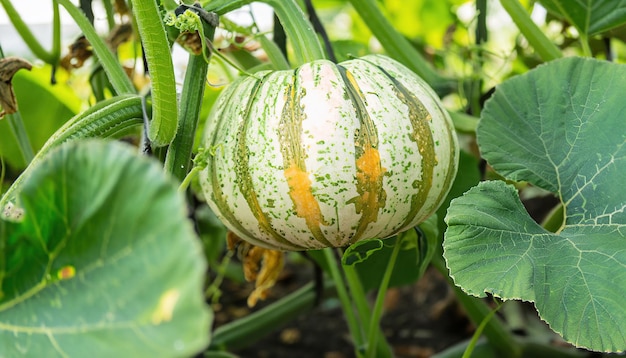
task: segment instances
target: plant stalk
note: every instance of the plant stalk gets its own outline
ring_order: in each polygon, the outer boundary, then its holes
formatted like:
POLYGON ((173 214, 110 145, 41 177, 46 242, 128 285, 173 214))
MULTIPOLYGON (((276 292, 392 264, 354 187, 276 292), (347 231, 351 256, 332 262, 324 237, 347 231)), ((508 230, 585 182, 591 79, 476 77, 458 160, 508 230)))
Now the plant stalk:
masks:
POLYGON ((361 357, 360 349, 363 347, 363 332, 360 327, 361 327, 360 323, 354 313, 352 303, 339 268, 340 263, 338 261, 335 257, 335 252, 333 248, 325 248, 323 251, 328 264, 328 268, 332 279, 336 286, 337 293, 341 303, 351 336, 354 339, 355 353, 357 357, 361 357))
MULTIPOLYGON (((439 254, 434 256, 431 263, 442 275, 448 279, 450 285, 454 290, 457 298, 464 308, 472 322, 478 326, 490 314, 491 310, 484 302, 474 297, 467 295, 458 287, 454 283, 450 277, 444 261, 443 256, 439 254)), ((484 333, 490 343, 502 356, 513 358, 521 356, 521 347, 504 325, 496 316, 485 324, 484 333)))
POLYGON ((499 309, 500 309, 502 305, 500 302, 497 307, 491 310, 491 311, 488 315, 484 317, 480 324, 476 329, 464 353, 463 354, 462 358, 471 358, 473 352, 479 339, 480 338, 485 327, 499 309))
POLYGON ((103 5, 105 10, 108 28, 111 30, 116 26, 114 17, 115 15, 113 7, 111 1, 103 1, 103 5))
MULTIPOLYGON (((321 59, 325 59, 326 55, 323 50, 319 40, 311 24, 295 0, 258 0, 267 4, 273 8, 283 27, 290 43, 292 47, 294 58, 292 62, 292 67, 298 67, 306 63, 321 59)), ((214 0, 205 5, 205 9, 221 15, 249 4, 254 0, 214 0)))
POLYGON ((562 57, 563 55, 559 48, 551 41, 549 40, 541 30, 533 21, 526 10, 518 0, 500 0, 500 3, 507 12, 521 32, 543 61, 547 62, 562 57))
POLYGON ((291 68, 286 58, 283 53, 275 42, 269 39, 265 35, 261 34, 257 38, 262 47, 267 55, 270 62, 276 70, 287 70, 291 68))
POLYGON ((208 64, 202 54, 198 55, 191 55, 190 53, 182 91, 180 103, 180 119, 176 135, 168 149, 165 161, 165 170, 173 174, 178 180, 183 181, 190 170, 191 164, 191 158, 194 142, 195 134, 197 127, 205 88, 208 69, 208 64))
POLYGON ((479 74, 483 71, 484 60, 483 58, 484 44, 488 39, 488 35, 486 22, 487 16, 487 0, 476 0, 476 5, 477 19, 475 35, 476 51, 472 53, 475 57, 472 63, 472 71, 475 75, 471 77, 471 87, 468 100, 469 102, 469 108, 473 116, 479 117, 482 110, 480 100, 482 92, 483 80, 479 74))
MULTIPOLYGON (((197 55, 189 54, 188 63, 185 75, 180 102, 180 118, 175 136, 171 144, 168 149, 164 164, 165 170, 171 173, 178 179, 187 185, 187 175, 190 173, 192 165, 191 160, 193 150, 194 140, 197 128, 207 79, 211 50, 206 54, 203 47, 203 52, 197 55)), ((214 38, 215 30, 218 25, 218 21, 216 16, 215 23, 212 23, 202 20, 202 30, 197 30, 200 37, 200 41, 207 42, 212 42, 214 38)))
POLYGON ((395 241, 393 249, 378 290, 371 319, 369 324, 368 331, 367 351, 366 356, 368 358, 372 358, 376 357, 376 351, 377 341, 380 330, 380 321, 383 309, 384 301, 392 274, 397 258, 401 248, 401 236, 398 236, 395 241))
MULTIPOLYGON (((360 321, 364 327, 370 327, 372 313, 367 301, 367 297, 355 268, 353 265, 342 265, 347 284, 352 295, 360 321)), ((376 353, 377 357, 393 357, 393 352, 379 326, 377 328, 377 338, 376 353)))
POLYGON ((58 65, 60 50, 60 16, 57 2, 53 1, 53 18, 52 47, 51 51, 45 50, 38 40, 35 37, 26 23, 22 19, 20 15, 13 6, 10 0, 0 0, 0 3, 3 7, 9 19, 19 34, 33 54, 43 61, 54 66, 58 65))
POLYGON ((585 57, 593 57, 593 53, 589 44, 589 38, 587 34, 582 32, 581 32, 579 36, 579 42, 580 40, 582 50, 585 57))
POLYGON ((292 61, 292 66, 297 67, 310 62, 321 59, 326 59, 326 55, 323 50, 311 23, 308 21, 306 16, 294 0, 263 0, 261 1, 273 7, 275 12, 284 28, 287 37, 291 44, 295 61, 292 61))
POLYGON ((26 130, 19 111, 12 114, 7 115, 7 120, 11 131, 18 144, 19 149, 21 154, 24 161, 27 165, 33 160, 34 156, 34 152, 26 130))
POLYGON ((351 293, 354 298, 354 302, 360 319, 364 327, 369 327, 371 320, 371 310, 368 303, 366 299, 366 293, 362 285, 359 277, 354 265, 342 265, 347 284, 351 293))
POLYGON ((53 3, 53 24, 52 43, 51 56, 52 62, 48 62, 55 68, 57 66, 60 60, 61 50, 61 24, 59 7, 59 3, 55 0, 53 3))

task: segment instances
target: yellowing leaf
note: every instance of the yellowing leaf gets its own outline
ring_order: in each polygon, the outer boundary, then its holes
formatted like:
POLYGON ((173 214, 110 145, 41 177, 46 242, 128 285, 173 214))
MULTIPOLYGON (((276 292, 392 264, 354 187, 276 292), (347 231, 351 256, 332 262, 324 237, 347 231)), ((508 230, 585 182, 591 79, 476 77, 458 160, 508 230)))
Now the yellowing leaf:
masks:
POLYGON ((163 322, 169 322, 172 318, 174 309, 178 300, 180 296, 180 292, 175 289, 170 289, 163 293, 159 300, 157 307, 152 316, 152 324, 159 324, 163 322))
POLYGON ((237 250, 239 256, 242 261, 245 279, 250 282, 255 280, 255 288, 248 298, 247 303, 249 307, 254 307, 259 299, 266 299, 269 291, 275 284, 282 270, 284 263, 284 254, 280 251, 267 249, 255 246, 243 240, 233 233, 229 231, 227 238, 228 248, 231 250, 237 250))
POLYGON ((57 278, 60 280, 66 280, 70 279, 74 277, 76 273, 76 271, 75 267, 70 265, 66 265, 57 271, 57 278))

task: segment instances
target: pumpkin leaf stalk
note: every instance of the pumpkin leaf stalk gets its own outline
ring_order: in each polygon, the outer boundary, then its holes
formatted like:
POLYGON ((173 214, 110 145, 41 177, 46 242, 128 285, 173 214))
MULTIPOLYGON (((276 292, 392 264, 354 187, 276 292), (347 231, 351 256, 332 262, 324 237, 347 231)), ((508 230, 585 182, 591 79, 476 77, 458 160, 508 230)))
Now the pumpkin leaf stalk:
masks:
POLYGON ((292 47, 294 59, 291 66, 297 67, 303 64, 322 59, 326 59, 326 55, 323 50, 312 24, 308 21, 306 16, 294 0, 263 0, 263 2, 273 7, 275 12, 284 28, 292 47))
MULTIPOLYGON (((290 42, 294 60, 290 62, 294 68, 306 63, 321 59, 326 59, 327 57, 322 47, 312 24, 308 21, 306 16, 298 5, 295 0, 260 0, 264 3, 272 7, 280 21, 290 42)), ((251 3, 251 0, 239 0, 231 1, 218 0, 210 2, 203 7, 207 10, 221 15, 251 3)))

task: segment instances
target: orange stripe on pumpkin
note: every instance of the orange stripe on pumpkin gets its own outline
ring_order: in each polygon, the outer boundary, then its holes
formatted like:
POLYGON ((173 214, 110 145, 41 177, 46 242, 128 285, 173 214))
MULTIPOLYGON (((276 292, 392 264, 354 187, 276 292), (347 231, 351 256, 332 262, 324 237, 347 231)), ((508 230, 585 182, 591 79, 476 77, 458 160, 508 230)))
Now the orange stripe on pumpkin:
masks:
POLYGON ((356 161, 357 171, 357 180, 361 183, 365 183, 369 182, 370 186, 377 185, 378 182, 387 170, 381 166, 380 154, 378 150, 371 147, 367 147, 362 154, 356 161))
POLYGON ((363 235, 369 223, 377 222, 380 209, 384 207, 386 203, 386 193, 383 187, 383 181, 386 170, 381 164, 379 151, 371 146, 367 146, 363 151, 362 155, 356 159, 356 163, 357 171, 356 175, 357 185, 357 190, 360 196, 354 198, 348 203, 354 203, 357 213, 363 214, 360 220, 356 231, 351 242, 357 241, 363 235))
POLYGON ((327 240, 321 229, 321 225, 329 225, 323 218, 320 206, 312 191, 312 183, 307 172, 302 170, 294 161, 284 172, 289 188, 289 194, 294 205, 297 216, 305 219, 306 224, 312 234, 313 238, 329 247, 335 246, 327 240))
POLYGON ((319 204, 313 195, 311 189, 311 181, 309 178, 307 173, 303 171, 294 163, 285 170, 284 174, 290 189, 289 194, 294 204, 297 215, 305 219, 308 226, 319 226, 323 220, 319 204))

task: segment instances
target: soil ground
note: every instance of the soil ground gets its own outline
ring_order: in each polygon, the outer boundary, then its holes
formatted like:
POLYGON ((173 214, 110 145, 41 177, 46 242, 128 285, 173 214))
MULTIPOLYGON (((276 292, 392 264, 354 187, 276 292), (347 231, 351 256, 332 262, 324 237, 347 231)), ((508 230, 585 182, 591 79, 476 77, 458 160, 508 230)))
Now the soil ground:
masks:
MULTIPOLYGON (((435 353, 470 337, 474 328, 456 302, 454 295, 446 280, 434 269, 429 269, 421 280, 414 285, 389 289, 386 299, 384 315, 381 322, 383 332, 392 346, 397 357, 430 357, 435 353)), ((232 352, 241 357, 278 358, 284 357, 313 358, 349 358, 354 357, 353 347, 338 299, 327 299, 312 310, 304 313, 293 321, 272 331, 247 348, 232 352)), ((221 304, 220 310, 216 312, 216 325, 250 314, 245 302, 251 286, 225 282, 222 288, 226 291, 223 297, 228 296, 235 299, 231 302, 221 304)), ((288 266, 282 280, 272 290, 271 296, 280 297, 294 290, 301 285, 299 275, 288 266)), ((271 297, 254 310, 274 301, 271 297)))

